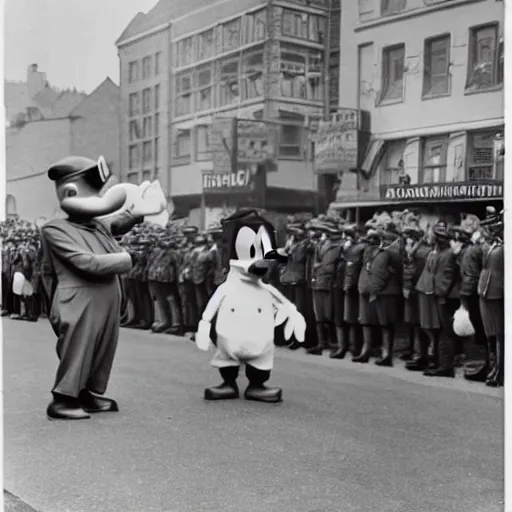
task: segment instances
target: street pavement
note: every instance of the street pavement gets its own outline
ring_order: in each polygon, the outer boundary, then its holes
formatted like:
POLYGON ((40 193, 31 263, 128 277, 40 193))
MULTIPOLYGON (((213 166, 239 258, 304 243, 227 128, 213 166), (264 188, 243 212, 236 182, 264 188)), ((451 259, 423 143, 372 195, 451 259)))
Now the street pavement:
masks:
POLYGON ((108 394, 119 401, 120 412, 100 415, 81 422, 49 422, 45 414, 56 367, 55 340, 47 320, 34 324, 4 319, 4 488, 39 512, 474 512, 503 511, 503 391, 458 379, 431 379, 405 371, 400 363, 392 369, 333 360, 277 349, 276 366, 270 383, 283 388, 283 404, 273 405, 243 401, 203 402, 203 388, 220 383, 217 372, 209 366, 210 355, 199 351, 188 339, 123 329, 108 394))

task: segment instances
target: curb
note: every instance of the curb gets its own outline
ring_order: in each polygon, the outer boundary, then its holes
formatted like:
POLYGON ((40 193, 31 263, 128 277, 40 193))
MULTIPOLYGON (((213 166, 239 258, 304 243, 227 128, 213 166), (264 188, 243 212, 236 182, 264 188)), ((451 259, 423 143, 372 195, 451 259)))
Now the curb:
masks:
POLYGON ((39 512, 36 510, 26 503, 6 490, 4 490, 4 512, 39 512))

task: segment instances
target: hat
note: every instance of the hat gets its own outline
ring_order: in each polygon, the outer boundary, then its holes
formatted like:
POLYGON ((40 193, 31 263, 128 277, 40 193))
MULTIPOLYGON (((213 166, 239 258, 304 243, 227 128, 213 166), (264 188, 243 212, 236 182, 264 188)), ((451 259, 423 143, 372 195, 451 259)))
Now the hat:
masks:
POLYGON ((409 226, 405 226, 402 230, 402 234, 406 237, 412 238, 416 240, 420 240, 423 237, 424 233, 422 229, 416 226, 412 225, 407 225, 409 226))
POLYGON ((184 235, 194 235, 198 232, 198 228, 195 226, 187 226, 183 227, 182 231, 184 235))
POLYGON ((356 224, 346 224, 341 227, 342 232, 343 232, 348 236, 356 237, 358 231, 357 226, 356 224))
POLYGON ((53 165, 52 165, 48 171, 48 178, 53 181, 58 181, 76 176, 86 172, 91 169, 97 166, 97 162, 91 159, 83 157, 72 156, 64 158, 53 165))
POLYGON ((440 239, 449 240, 452 238, 452 235, 448 230, 445 223, 443 222, 439 222, 433 227, 432 231, 435 236, 440 239))

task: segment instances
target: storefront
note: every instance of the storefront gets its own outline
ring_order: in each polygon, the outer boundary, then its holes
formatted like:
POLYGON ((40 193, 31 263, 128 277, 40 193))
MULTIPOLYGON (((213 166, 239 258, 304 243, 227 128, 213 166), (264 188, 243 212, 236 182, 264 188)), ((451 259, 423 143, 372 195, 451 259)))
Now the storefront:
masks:
POLYGON ((485 206, 492 205, 498 208, 503 208, 504 150, 504 126, 498 126, 476 131, 466 131, 432 136, 393 140, 386 140, 375 138, 370 141, 361 165, 342 175, 336 199, 330 206, 353 220, 364 222, 377 211, 390 211, 414 208, 420 215, 431 219, 444 217, 458 222, 461 213, 471 213, 481 216, 485 215, 485 206))

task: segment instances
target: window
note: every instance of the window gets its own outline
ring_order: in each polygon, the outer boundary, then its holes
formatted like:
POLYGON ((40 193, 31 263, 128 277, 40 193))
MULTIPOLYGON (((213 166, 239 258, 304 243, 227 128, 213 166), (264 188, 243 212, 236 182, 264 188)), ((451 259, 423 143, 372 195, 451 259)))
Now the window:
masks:
POLYGON ((152 162, 152 141, 148 141, 143 143, 143 160, 144 164, 146 164, 152 162))
POLYGON ((326 31, 326 18, 316 15, 311 14, 309 17, 309 30, 308 37, 310 41, 316 42, 320 44, 323 44, 326 31))
POLYGON ((381 101, 392 100, 401 100, 403 96, 404 61, 405 57, 405 45, 399 45, 384 49, 383 53, 382 76, 383 80, 381 101))
POLYGON ((160 114, 158 113, 156 113, 154 117, 154 128, 155 136, 159 136, 160 120, 160 114))
POLYGON ((191 134, 190 130, 179 130, 176 137, 175 142, 175 157, 179 159, 180 158, 190 158, 191 154, 191 134))
POLYGON ((304 142, 304 129, 303 125, 304 121, 304 117, 299 115, 290 114, 281 112, 280 118, 283 123, 280 127, 279 146, 279 155, 281 159, 288 159, 286 158, 297 159, 302 158, 304 142), (289 124, 285 124, 288 120, 289 124))
POLYGON ((237 19, 222 25, 222 34, 223 38, 222 45, 222 49, 224 52, 234 50, 240 47, 241 41, 241 18, 237 19))
POLYGON ((177 75, 176 80, 176 114, 177 116, 190 114, 192 111, 192 75, 189 73, 177 75))
POLYGON ((246 15, 245 20, 244 40, 244 44, 247 44, 264 40, 266 37, 267 29, 266 31, 267 21, 267 10, 265 9, 260 11, 246 15))
POLYGON ((129 83, 131 84, 137 81, 138 80, 139 62, 137 61, 133 61, 129 63, 129 83))
POLYGON ((129 169, 134 169, 138 168, 140 164, 140 160, 139 147, 136 143, 135 145, 131 145, 129 148, 129 169))
POLYGON ((134 117, 140 114, 139 93, 131 93, 129 96, 129 115, 130 117, 134 117))
POLYGON ((152 137, 152 118, 153 117, 149 116, 144 118, 143 125, 143 139, 147 139, 152 137))
POLYGON ((209 65, 198 68, 196 75, 196 86, 197 90, 196 95, 196 110, 199 111, 207 110, 213 108, 214 104, 213 99, 213 69, 212 65, 209 65))
POLYGON ((143 103, 142 112, 143 114, 147 114, 152 111, 151 110, 151 89, 147 88, 143 90, 143 103))
POLYGON ((284 8, 282 16, 282 35, 289 36, 304 39, 308 39, 308 14, 290 10, 284 8))
POLYGON ((239 59, 226 61, 220 63, 220 85, 219 98, 220 106, 228 105, 234 103, 238 100, 240 94, 239 89, 239 59))
POLYGON ((157 166, 159 162, 159 142, 160 140, 157 136, 154 141, 154 161, 157 166))
POLYGON ((151 75, 151 57, 148 56, 143 58, 142 63, 142 77, 144 80, 149 78, 151 75))
POLYGON ((161 58, 162 52, 157 52, 155 55, 155 75, 159 75, 161 70, 161 58))
POLYGON ((323 56, 321 51, 302 49, 292 46, 286 45, 282 45, 281 52, 281 92, 282 96, 287 97, 320 101, 323 99, 324 95, 322 75, 323 61, 323 56))
POLYGON ((422 183, 441 183, 446 181, 447 148, 448 144, 448 139, 445 137, 425 138, 423 150, 422 183))
POLYGON ((211 126, 205 126, 198 126, 196 129, 196 161, 202 161, 211 160, 212 156, 211 143, 211 126))
POLYGON ((494 24, 485 26, 473 28, 470 32, 468 74, 466 88, 474 90, 483 89, 501 84, 503 80, 503 41, 498 39, 498 24, 494 24))
POLYGON ((425 41, 424 67, 423 96, 434 96, 447 94, 450 90, 450 43, 451 39, 449 35, 446 35, 431 39, 425 41))
POLYGON ((198 35, 198 60, 206 59, 214 56, 215 52, 215 41, 214 36, 215 34, 214 29, 212 29, 202 33, 198 35))
POLYGON ((132 142, 136 141, 141 138, 140 128, 139 121, 136 119, 129 121, 129 138, 130 142, 132 142))
POLYGON ((152 171, 148 170, 144 170, 142 174, 142 181, 151 181, 152 175, 152 171))
POLYGON ((160 102, 160 86, 161 85, 157 84, 154 89, 154 107, 155 111, 158 111, 159 110, 160 102))
POLYGON ((306 99, 306 94, 305 74, 306 72, 306 53, 293 47, 282 45, 281 52, 281 92, 282 96, 295 98, 306 99))
POLYGON ((381 178, 381 185, 388 185, 399 184, 399 177, 405 172, 403 158, 406 145, 406 140, 398 140, 387 143, 385 154, 383 161, 384 164, 382 169, 381 178))
POLYGON ((194 41, 193 37, 189 37, 178 42, 176 46, 176 52, 175 57, 176 67, 180 67, 192 64, 194 61, 194 41))
POLYGON ((491 131, 479 132, 469 134, 468 139, 468 144, 469 148, 468 155, 468 160, 469 180, 473 181, 493 179, 503 179, 502 166, 502 160, 495 155, 495 140, 499 132, 496 129, 491 131), (498 176, 494 170, 498 166, 498 176))
POLYGON ((284 8, 282 18, 282 35, 313 41, 319 43, 323 43, 326 26, 326 20, 323 16, 285 9, 284 8))
POLYGON ((139 185, 139 172, 131 172, 127 174, 127 177, 128 183, 137 185, 138 183, 139 185))
POLYGON ((397 14, 404 11, 406 8, 406 0, 381 0, 381 12, 383 16, 397 14))
POLYGON ((263 74, 264 70, 263 63, 263 48, 246 53, 242 56, 243 76, 241 83, 242 87, 242 99, 244 100, 261 97, 263 96, 263 74))

